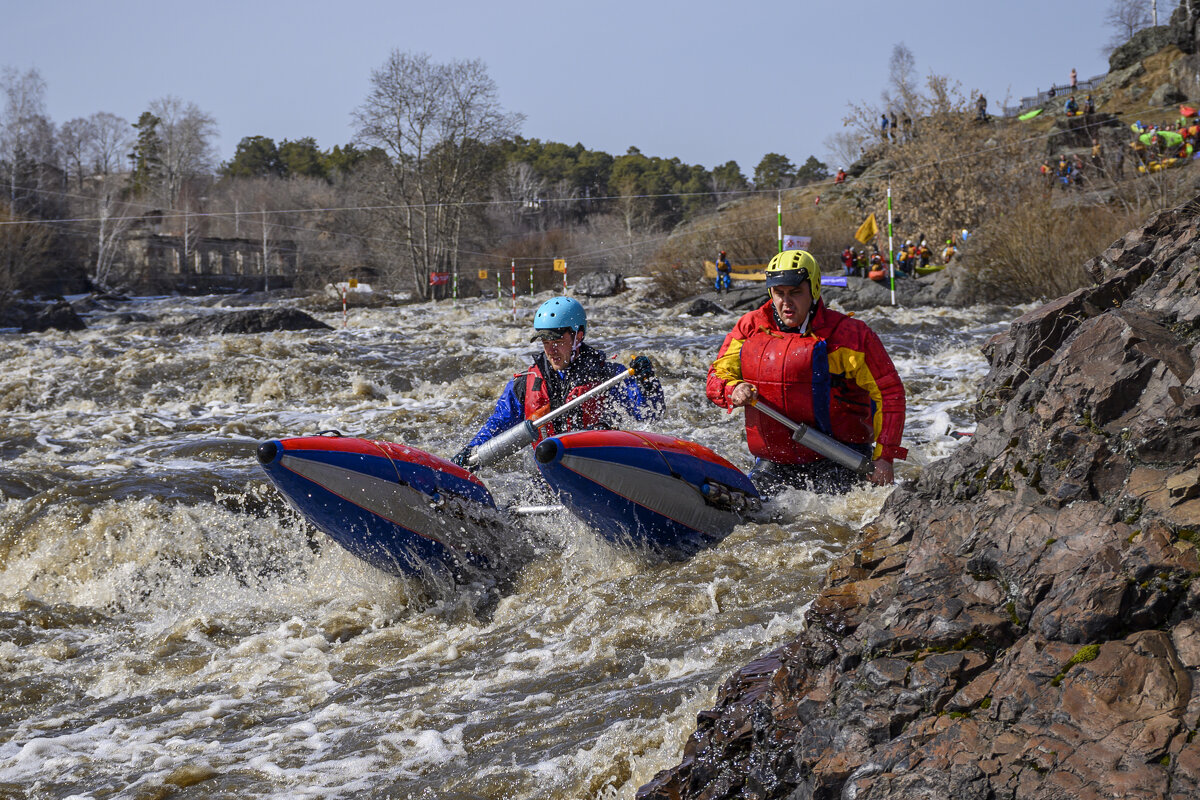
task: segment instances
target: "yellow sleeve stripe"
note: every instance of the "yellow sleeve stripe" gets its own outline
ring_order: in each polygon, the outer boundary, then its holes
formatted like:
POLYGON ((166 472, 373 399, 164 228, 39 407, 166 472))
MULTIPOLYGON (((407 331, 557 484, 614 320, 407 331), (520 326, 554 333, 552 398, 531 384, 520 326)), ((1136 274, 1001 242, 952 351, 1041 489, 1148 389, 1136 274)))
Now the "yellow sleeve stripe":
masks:
MULTIPOLYGON (((830 373, 840 374, 866 391, 874 402, 874 411, 872 426, 877 443, 882 429, 883 409, 882 394, 871 371, 867 366, 864 353, 841 346, 829 353, 830 373)), ((879 457, 881 446, 876 444, 875 458, 879 457)))
POLYGON ((744 340, 735 338, 731 340, 727 349, 712 365, 714 374, 728 385, 732 386, 742 382, 742 375, 740 353, 744 340))

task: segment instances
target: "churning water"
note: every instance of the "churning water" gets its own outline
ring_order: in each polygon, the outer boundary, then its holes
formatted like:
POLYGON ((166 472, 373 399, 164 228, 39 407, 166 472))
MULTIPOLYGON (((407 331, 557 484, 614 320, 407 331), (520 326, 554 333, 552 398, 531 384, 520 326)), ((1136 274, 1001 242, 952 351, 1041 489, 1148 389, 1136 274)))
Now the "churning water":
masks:
MULTIPOLYGON (((527 362, 534 298, 520 298, 515 322, 509 302, 475 300, 384 309, 320 315, 335 331, 201 337, 166 336, 164 325, 215 311, 216 299, 144 298, 92 316, 86 333, 0 336, 0 797, 410 798, 628 798, 656 772, 677 762, 697 712, 712 705, 716 688, 733 670, 795 636, 824 570, 880 509, 888 490, 869 487, 835 499, 792 491, 773 503, 774 523, 741 525, 726 541, 685 563, 647 564, 563 515, 536 519, 542 550, 509 587, 430 587, 377 572, 308 528, 282 503, 253 458, 258 440, 328 430, 399 441, 446 456, 458 450, 485 418, 505 380, 527 362)), ((883 308, 859 315, 881 334, 907 386, 909 463, 897 466, 903 481, 957 445, 947 431, 970 429, 968 405, 985 366, 978 347, 1007 323, 1011 311, 883 308)), ((704 374, 734 317, 688 317, 650 305, 637 291, 589 303, 590 341, 615 354, 649 353, 666 389, 669 412, 654 429, 699 441, 747 469, 740 414, 727 415, 704 397, 704 374)), ((480 474, 499 500, 521 500, 532 467, 524 455, 480 474)))

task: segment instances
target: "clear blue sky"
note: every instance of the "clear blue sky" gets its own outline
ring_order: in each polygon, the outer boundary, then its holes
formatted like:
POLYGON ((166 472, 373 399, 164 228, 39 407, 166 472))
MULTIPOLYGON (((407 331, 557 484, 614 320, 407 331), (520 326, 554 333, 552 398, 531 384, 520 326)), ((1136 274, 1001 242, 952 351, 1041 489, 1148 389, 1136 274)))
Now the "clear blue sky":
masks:
MULTIPOLYGON (((878 103, 894 44, 904 42, 915 56, 919 75, 935 72, 957 78, 965 91, 983 90, 995 110, 1002 102, 1066 80, 1073 66, 1081 80, 1108 71, 1101 47, 1112 35, 1103 22, 1108 0, 1015 0, 815 2, 784 0, 546 2, 327 0, 177 2, 173 0, 1 0, 0 67, 37 68, 47 82, 47 110, 56 124, 104 110, 134 121, 153 99, 173 93, 217 118, 219 156, 225 161, 243 136, 266 135, 277 141, 312 136, 323 149, 352 140, 351 113, 366 95, 372 69, 380 67, 392 50, 427 52, 437 61, 478 58, 485 62, 507 110, 525 114, 522 135, 622 154, 632 145, 651 156, 675 157, 710 168, 734 158, 749 177, 765 152, 780 152, 799 165, 812 153, 826 161, 825 138, 839 130, 850 100, 878 103)), ((1163 22, 1174 2, 1159 2, 1163 22)))

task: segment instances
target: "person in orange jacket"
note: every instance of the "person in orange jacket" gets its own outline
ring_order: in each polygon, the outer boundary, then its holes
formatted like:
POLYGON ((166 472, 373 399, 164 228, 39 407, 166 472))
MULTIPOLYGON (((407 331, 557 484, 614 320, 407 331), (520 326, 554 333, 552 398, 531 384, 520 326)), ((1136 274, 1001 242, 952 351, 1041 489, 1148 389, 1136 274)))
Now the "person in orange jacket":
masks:
POLYGON ((903 384, 877 335, 863 322, 828 308, 820 298, 820 270, 814 257, 805 250, 787 250, 773 257, 766 270, 767 302, 742 316, 725 338, 707 376, 706 394, 714 404, 729 409, 745 406, 747 445, 757 460, 749 475, 764 496, 786 487, 805 487, 821 492, 849 492, 862 477, 793 441, 790 430, 752 407, 759 397, 795 421, 804 423, 873 459, 875 471, 866 479, 881 486, 894 483, 893 460, 906 458, 907 450, 900 445, 904 427, 906 402, 903 384))

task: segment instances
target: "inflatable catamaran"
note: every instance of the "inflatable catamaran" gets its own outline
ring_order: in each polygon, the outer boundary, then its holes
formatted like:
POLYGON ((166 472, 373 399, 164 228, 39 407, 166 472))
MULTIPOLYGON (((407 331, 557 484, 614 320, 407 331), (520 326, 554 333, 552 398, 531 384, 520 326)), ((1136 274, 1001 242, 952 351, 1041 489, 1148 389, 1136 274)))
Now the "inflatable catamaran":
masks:
MULTIPOLYGON (((442 574, 461 579, 466 568, 489 569, 521 523, 521 510, 500 509, 485 484, 475 475, 443 458, 403 444, 332 435, 267 440, 258 446, 258 460, 275 486, 305 519, 353 554, 381 570, 398 575, 442 574)), ((613 544, 631 547, 656 560, 682 560, 724 539, 747 514, 760 509, 759 495, 744 472, 705 447, 690 441, 652 433, 625 431, 582 431, 544 439, 537 446, 534 459, 542 476, 559 495, 565 511, 576 515, 613 544)))
MULTIPOLYGON (((268 440, 259 445, 256 456, 272 482, 302 516, 351 553, 378 568, 397 575, 438 574, 461 580, 468 571, 498 569, 525 510, 499 508, 485 484, 473 473, 441 457, 403 444, 333 434, 268 440)), ((533 445, 534 461, 540 474, 558 496, 564 510, 580 518, 612 543, 638 550, 655 560, 683 560, 727 537, 738 523, 761 510, 761 496, 744 472, 705 446, 684 439, 655 433, 618 430, 585 430, 540 439, 539 429, 635 373, 632 367, 535 421, 525 421, 484 443, 469 458, 473 467, 491 464, 533 445)), ((868 458, 804 424, 795 422, 758 400, 754 406, 792 430, 794 441, 859 473, 868 475, 873 467, 868 458)))

